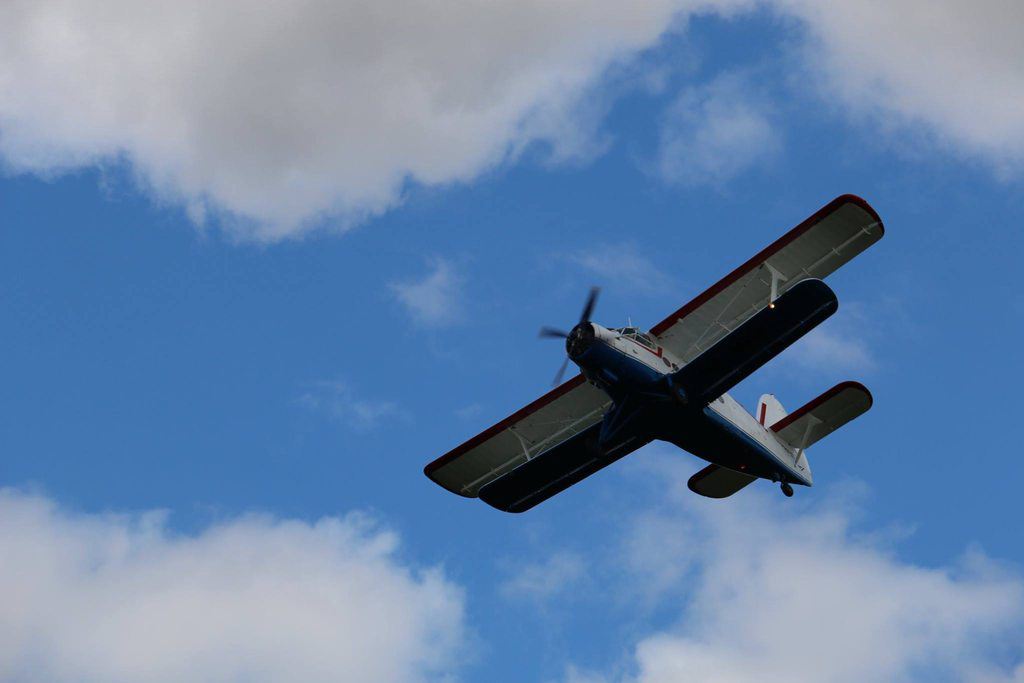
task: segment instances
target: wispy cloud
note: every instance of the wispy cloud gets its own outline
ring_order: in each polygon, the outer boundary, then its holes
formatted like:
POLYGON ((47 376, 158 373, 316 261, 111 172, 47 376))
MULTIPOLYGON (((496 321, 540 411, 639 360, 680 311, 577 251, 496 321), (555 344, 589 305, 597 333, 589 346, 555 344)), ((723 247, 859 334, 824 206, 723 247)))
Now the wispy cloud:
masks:
POLYGON ((698 531, 697 521, 679 515, 651 509, 642 511, 627 522, 628 527, 621 539, 619 556, 624 570, 631 579, 628 591, 631 596, 638 596, 641 603, 649 608, 659 603, 697 567, 701 548, 692 542, 698 531))
POLYGON ((831 373, 837 372, 860 373, 870 372, 876 369, 877 365, 870 351, 869 342, 874 336, 872 324, 863 307, 855 302, 843 305, 836 315, 798 341, 779 358, 785 364, 816 373, 824 372, 831 373))
POLYGON ((457 322, 464 317, 464 299, 463 288, 465 279, 452 262, 446 259, 438 257, 429 260, 430 272, 421 280, 391 283, 389 289, 395 298, 417 324, 430 327, 439 327, 457 322))
POLYGON ((298 397, 297 402, 308 409, 322 413, 356 431, 365 431, 378 427, 382 420, 395 418, 408 419, 407 415, 398 404, 391 400, 369 398, 353 390, 349 384, 342 380, 322 380, 311 383, 306 390, 298 397))
POLYGON ((781 149, 781 130, 771 117, 767 100, 756 95, 756 88, 751 80, 739 74, 724 74, 708 83, 684 89, 665 114, 660 131, 659 149, 655 165, 658 175, 667 182, 691 186, 704 185, 719 185, 769 159, 781 149))
POLYGON ((411 567, 396 558, 397 536, 361 515, 326 518, 314 523, 263 516, 236 517, 188 536, 171 532, 161 514, 95 515, 64 511, 47 499, 3 489, 0 493, 0 665, 1 680, 108 681, 115 683, 166 683, 188 681, 269 683, 288 680, 312 683, 345 680, 391 683, 445 679, 456 671, 464 640, 462 592, 437 569, 411 567))
POLYGON ((578 584, 586 576, 586 565, 579 555, 565 550, 551 555, 544 560, 536 563, 523 564, 514 568, 513 575, 501 584, 500 591, 506 597, 512 599, 528 599, 543 602, 578 584))
POLYGON ((795 344, 792 350, 787 352, 792 358, 792 363, 805 368, 820 370, 868 371, 874 369, 875 363, 870 354, 866 342, 850 330, 843 331, 826 328, 817 328, 795 344))
POLYGON ((568 262, 581 268, 597 281, 612 284, 622 289, 642 293, 654 293, 663 291, 672 286, 673 278, 658 267, 632 242, 624 242, 615 244, 602 244, 570 254, 565 257, 568 262))
POLYGON ((469 419, 477 417, 482 412, 483 406, 478 403, 471 403, 455 410, 455 415, 460 419, 469 419))

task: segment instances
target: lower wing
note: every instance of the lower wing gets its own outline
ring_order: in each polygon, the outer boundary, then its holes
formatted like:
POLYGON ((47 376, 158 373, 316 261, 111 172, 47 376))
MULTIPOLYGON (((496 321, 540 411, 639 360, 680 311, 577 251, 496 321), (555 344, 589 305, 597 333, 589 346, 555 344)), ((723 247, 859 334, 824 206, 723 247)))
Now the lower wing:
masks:
POLYGON ((678 371, 672 377, 673 382, 685 392, 688 400, 695 404, 706 404, 725 393, 838 310, 838 302, 832 290, 821 280, 808 279, 797 283, 771 305, 767 306, 678 371))
POLYGON ((521 465, 507 474, 483 486, 478 493, 481 500, 500 510, 508 512, 524 512, 646 444, 650 439, 634 437, 606 451, 600 448, 597 441, 602 424, 598 423, 521 465))

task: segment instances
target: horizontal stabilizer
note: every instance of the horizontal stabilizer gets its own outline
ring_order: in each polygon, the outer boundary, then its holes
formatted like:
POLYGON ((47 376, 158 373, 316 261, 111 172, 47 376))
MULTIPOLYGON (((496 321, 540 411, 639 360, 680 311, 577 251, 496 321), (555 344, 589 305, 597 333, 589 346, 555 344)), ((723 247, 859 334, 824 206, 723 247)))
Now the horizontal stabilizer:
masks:
POLYGON ((767 306, 704 352, 673 375, 673 381, 684 390, 693 404, 706 404, 723 394, 751 374, 838 310, 838 302, 834 293, 822 280, 806 279, 793 286, 776 300, 773 305, 767 306))
POLYGON ((873 399, 867 388, 857 382, 848 381, 839 384, 825 392, 802 407, 771 426, 777 437, 794 448, 805 449, 855 418, 866 412, 872 405, 873 399))
POLYGON ((756 477, 723 467, 712 464, 693 475, 688 482, 688 487, 697 494, 712 498, 724 498, 732 495, 754 481, 756 477))
POLYGON ((646 444, 648 440, 638 438, 626 442, 607 452, 603 452, 596 446, 602 424, 598 423, 556 446, 536 456, 504 475, 481 487, 478 493, 480 499, 493 507, 506 512, 523 512, 551 497, 646 444))

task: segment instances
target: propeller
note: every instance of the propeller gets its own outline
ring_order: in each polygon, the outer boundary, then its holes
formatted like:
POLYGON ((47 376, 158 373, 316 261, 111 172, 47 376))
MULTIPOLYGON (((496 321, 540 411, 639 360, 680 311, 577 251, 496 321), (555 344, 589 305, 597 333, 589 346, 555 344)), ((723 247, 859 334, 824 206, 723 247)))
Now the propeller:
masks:
POLYGON ((591 290, 582 313, 578 324, 582 324, 590 321, 590 317, 595 306, 600 289, 594 285, 591 290))
POLYGON ((570 358, 566 356, 555 377, 553 382, 553 386, 557 386, 561 384, 563 376, 567 368, 570 358))
MULTIPOLYGON (((596 286, 591 288, 577 326, 590 322, 590 317, 593 312, 600 289, 596 286)), ((545 326, 540 329, 539 334, 540 338, 557 338, 568 339, 571 334, 559 329, 545 326)), ((561 382, 568 365, 570 359, 567 355, 556 375, 554 381, 554 386, 558 386, 561 382)))
POLYGON ((545 326, 540 329, 539 337, 544 338, 566 338, 570 335, 568 333, 559 329, 545 326))

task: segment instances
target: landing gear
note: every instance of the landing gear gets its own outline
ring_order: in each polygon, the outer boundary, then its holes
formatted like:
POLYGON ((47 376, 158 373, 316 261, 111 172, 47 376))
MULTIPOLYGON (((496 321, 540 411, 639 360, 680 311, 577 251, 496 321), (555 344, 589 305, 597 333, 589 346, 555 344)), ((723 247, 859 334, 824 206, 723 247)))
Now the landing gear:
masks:
POLYGON ((792 497, 794 493, 792 486, 787 482, 781 482, 781 489, 783 493, 786 497, 792 497))

